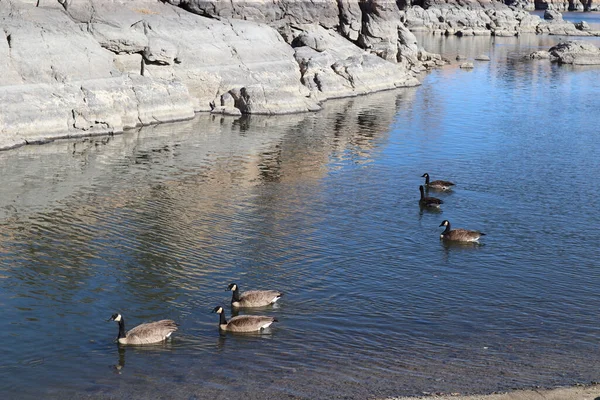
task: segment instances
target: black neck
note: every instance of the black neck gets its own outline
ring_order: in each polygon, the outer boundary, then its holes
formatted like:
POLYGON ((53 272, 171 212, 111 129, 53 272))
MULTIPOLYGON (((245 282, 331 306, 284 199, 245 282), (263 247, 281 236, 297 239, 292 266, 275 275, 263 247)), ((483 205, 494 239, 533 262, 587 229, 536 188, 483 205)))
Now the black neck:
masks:
POLYGON ((240 297, 239 288, 235 287, 237 288, 233 291, 232 298, 232 302, 241 300, 240 299, 240 297))
POLYGON ((121 317, 120 321, 118 321, 119 327, 119 332, 118 337, 117 339, 121 338, 125 338, 126 336, 124 321, 125 320, 121 317))
POLYGON ((444 233, 448 233, 451 229, 450 224, 449 222, 446 226, 444 231, 442 232, 444 233))
POLYGON ((220 315, 220 320, 219 325, 226 325, 227 323, 227 321, 225 317, 224 312, 221 312, 220 315))
POLYGON ((424 189, 421 185, 420 187, 419 190, 420 188, 421 199, 425 198, 424 197, 424 189))
POLYGON ((430 181, 430 179, 429 175, 427 175, 425 176, 426 180, 425 184, 428 185, 429 185, 430 181))

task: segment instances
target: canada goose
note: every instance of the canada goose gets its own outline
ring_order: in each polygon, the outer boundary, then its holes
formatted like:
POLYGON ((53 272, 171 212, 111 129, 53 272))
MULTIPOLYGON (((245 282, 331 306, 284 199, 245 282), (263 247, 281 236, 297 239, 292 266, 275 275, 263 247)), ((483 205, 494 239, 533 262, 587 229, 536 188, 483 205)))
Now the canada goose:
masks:
POLYGON ((451 230, 451 225, 448 220, 444 220, 439 226, 445 226, 445 230, 441 233, 440 238, 444 240, 454 241, 471 242, 477 242, 481 236, 486 234, 478 231, 462 229, 457 229, 451 230))
POLYGON ((178 329, 177 324, 172 320, 162 320, 154 322, 146 323, 137 326, 127 332, 125 331, 124 320, 121 314, 115 312, 108 321, 116 321, 119 325, 119 333, 117 339, 118 343, 126 345, 139 345, 157 343, 165 340, 170 337, 172 333, 178 329))
POLYGON ((273 304, 283 296, 283 293, 273 290, 254 290, 245 292, 240 295, 239 286, 235 283, 228 284, 228 290, 233 291, 231 302, 232 307, 239 308, 261 307, 273 304))
POLYGON ((278 322, 277 318, 266 316, 246 315, 240 316, 236 316, 227 321, 225 317, 223 307, 217 306, 212 312, 220 314, 219 328, 221 331, 238 332, 255 332, 260 331, 270 326, 274 322, 278 322))
POLYGON ((451 189, 451 187, 455 185, 454 183, 447 181, 440 180, 432 181, 430 183, 430 177, 428 173, 426 173, 421 176, 426 178, 425 185, 426 187, 434 189, 443 190, 447 190, 451 189))
POLYGON ((420 196, 419 204, 424 207, 439 208, 442 203, 443 205, 443 201, 437 198, 433 197, 425 197, 424 191, 424 187, 421 185, 419 186, 420 194, 421 198, 420 196))

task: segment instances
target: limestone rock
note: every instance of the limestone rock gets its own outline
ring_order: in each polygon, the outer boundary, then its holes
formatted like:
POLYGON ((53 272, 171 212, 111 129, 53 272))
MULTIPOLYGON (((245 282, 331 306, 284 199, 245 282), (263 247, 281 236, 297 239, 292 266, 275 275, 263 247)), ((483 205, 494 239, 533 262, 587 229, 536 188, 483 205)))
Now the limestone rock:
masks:
POLYGON ((474 64, 471 62, 465 62, 460 65, 461 70, 462 69, 472 69, 474 68, 474 64))
POLYGON ((477 61, 490 61, 490 57, 484 54, 480 55, 479 55, 474 58, 477 61))

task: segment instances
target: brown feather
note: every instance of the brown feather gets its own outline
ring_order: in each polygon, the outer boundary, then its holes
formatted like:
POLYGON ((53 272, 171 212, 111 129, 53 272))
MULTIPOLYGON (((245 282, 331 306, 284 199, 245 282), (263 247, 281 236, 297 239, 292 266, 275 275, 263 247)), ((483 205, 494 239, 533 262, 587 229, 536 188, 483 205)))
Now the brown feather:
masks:
POLYGON ((266 324, 267 326, 278 320, 273 317, 263 316, 245 315, 243 316, 237 316, 230 319, 227 324, 223 324, 219 326, 221 330, 233 332, 253 332, 260 331, 266 324))
POLYGON ((118 343, 136 345, 156 343, 163 341, 172 333, 178 330, 177 324, 172 320, 161 320, 155 322, 145 323, 137 326, 128 331, 125 338, 120 338, 118 343))
POLYGON ((232 306, 237 307, 260 307, 269 305, 273 303, 277 299, 283 295, 283 293, 273 290, 254 290, 252 291, 248 291, 241 294, 239 301, 235 301, 232 297, 232 306))
POLYGON ((478 231, 475 231, 463 229, 458 229, 451 230, 448 232, 442 233, 442 239, 446 240, 471 242, 476 241, 484 234, 478 231))

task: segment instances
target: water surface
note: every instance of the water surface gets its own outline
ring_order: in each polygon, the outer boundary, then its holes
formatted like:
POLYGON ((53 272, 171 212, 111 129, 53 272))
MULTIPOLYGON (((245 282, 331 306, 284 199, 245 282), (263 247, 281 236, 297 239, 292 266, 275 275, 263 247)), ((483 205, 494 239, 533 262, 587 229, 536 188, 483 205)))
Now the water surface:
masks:
POLYGON ((598 238, 600 120, 596 105, 600 91, 599 68, 558 66, 545 61, 522 61, 522 55, 554 44, 559 38, 527 36, 516 38, 422 38, 425 48, 448 56, 489 54, 492 62, 476 62, 474 71, 460 70, 456 63, 423 76, 423 86, 328 103, 321 113, 268 118, 225 118, 201 115, 193 121, 145 128, 118 136, 26 147, 0 154, 0 302, 5 329, 0 366, 0 390, 4 398, 155 398, 159 394, 168 398, 368 398, 436 392, 488 392, 521 387, 566 385, 599 379, 600 354, 597 350, 600 280, 598 238), (266 336, 219 336, 213 308, 230 300, 225 287, 235 281, 244 289, 275 288, 287 293, 276 308, 254 311, 276 316, 280 321, 266 336), (105 320, 119 310, 130 328, 144 321, 173 318, 181 325, 172 342, 147 348, 119 349, 113 342, 118 328, 105 320), (458 183, 453 193, 435 194, 445 200, 441 214, 418 209, 418 190, 423 172, 458 183), (439 242, 441 220, 448 219, 456 226, 487 232, 480 246, 449 246, 439 242))

